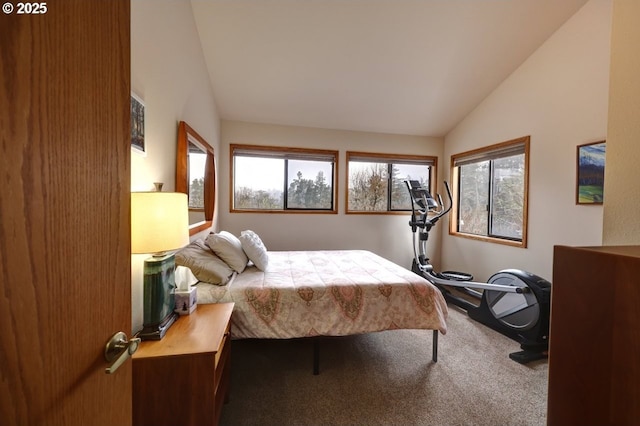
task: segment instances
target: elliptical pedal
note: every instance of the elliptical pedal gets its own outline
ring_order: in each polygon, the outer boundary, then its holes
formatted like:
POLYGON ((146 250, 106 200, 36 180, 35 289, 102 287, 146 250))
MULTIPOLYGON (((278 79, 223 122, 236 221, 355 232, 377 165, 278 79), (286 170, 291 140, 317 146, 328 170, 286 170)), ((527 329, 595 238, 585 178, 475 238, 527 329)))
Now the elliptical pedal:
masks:
POLYGON ((443 277, 443 278, 456 281, 472 281, 474 277, 470 274, 462 272, 454 271, 444 271, 439 274, 443 277))
POLYGON ((536 351, 524 350, 518 352, 510 353, 509 358, 521 364, 526 364, 530 362, 542 359, 548 358, 548 351, 546 350, 536 351))

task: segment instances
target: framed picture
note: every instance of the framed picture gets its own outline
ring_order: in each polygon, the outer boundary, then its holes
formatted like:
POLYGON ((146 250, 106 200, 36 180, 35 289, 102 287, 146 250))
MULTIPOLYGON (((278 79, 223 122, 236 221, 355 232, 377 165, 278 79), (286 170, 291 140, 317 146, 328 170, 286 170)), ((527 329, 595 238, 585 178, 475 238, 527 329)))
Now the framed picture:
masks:
POLYGON ((604 197, 604 174, 605 162, 606 140, 593 143, 585 144, 577 146, 577 171, 576 194, 576 204, 602 204, 604 197))
POLYGON ((145 108, 144 103, 140 97, 132 93, 131 96, 131 146, 134 151, 141 153, 145 153, 145 116, 144 118, 145 108))

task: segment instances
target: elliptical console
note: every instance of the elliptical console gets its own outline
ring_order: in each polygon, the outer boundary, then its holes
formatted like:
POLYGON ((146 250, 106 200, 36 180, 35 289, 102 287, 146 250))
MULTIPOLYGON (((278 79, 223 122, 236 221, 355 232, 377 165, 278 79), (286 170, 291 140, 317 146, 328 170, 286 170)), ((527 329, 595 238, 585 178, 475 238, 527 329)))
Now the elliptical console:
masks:
POLYGON ((426 255, 426 244, 429 232, 439 219, 451 210, 452 198, 448 182, 444 182, 450 203, 446 209, 439 194, 437 202, 426 188, 422 187, 418 181, 407 179, 406 184, 412 200, 412 215, 409 224, 414 234, 414 258, 412 268, 414 272, 424 277, 438 287, 447 301, 467 311, 469 317, 519 342, 522 350, 509 355, 511 359, 523 364, 535 360, 547 357, 549 325, 551 283, 537 275, 517 269, 506 269, 498 272, 490 277, 487 283, 474 282, 472 275, 462 272, 453 271, 435 272, 426 255), (479 300, 479 304, 472 303, 469 299, 479 300))

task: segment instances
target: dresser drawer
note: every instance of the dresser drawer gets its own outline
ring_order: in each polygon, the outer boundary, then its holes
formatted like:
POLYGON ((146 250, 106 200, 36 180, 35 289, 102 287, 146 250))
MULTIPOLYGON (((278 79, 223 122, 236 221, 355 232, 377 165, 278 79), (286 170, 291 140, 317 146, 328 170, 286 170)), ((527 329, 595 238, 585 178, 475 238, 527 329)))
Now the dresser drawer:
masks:
POLYGON ((228 399, 228 391, 230 379, 230 344, 229 325, 233 304, 200 305, 192 314, 180 317, 161 341, 143 341, 138 351, 133 357, 133 424, 137 426, 147 425, 160 426, 214 425, 218 423, 223 403, 228 399))

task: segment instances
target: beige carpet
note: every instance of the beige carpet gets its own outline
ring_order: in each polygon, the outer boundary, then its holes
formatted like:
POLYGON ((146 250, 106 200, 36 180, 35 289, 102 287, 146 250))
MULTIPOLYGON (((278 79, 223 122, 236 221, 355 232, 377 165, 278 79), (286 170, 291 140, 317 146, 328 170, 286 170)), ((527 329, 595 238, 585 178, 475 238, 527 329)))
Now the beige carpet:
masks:
POLYGON ((520 350, 516 342, 468 318, 465 312, 451 306, 447 336, 440 336, 438 363, 431 362, 432 331, 406 330, 390 331, 322 340, 320 348, 320 375, 312 375, 312 343, 308 340, 277 341, 259 340, 232 341, 231 401, 223 407, 221 425, 530 425, 546 425, 547 360, 521 365, 509 359, 507 354, 520 350))

